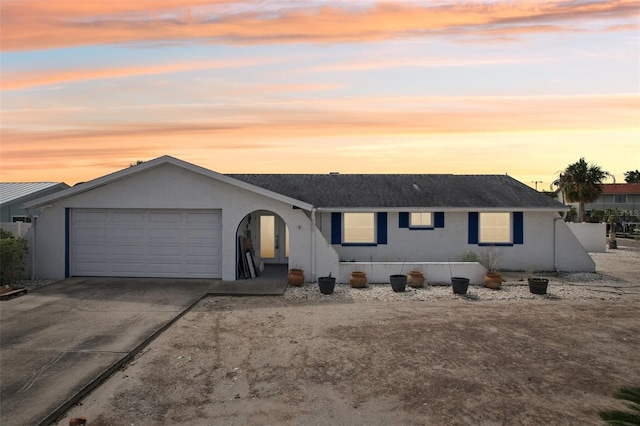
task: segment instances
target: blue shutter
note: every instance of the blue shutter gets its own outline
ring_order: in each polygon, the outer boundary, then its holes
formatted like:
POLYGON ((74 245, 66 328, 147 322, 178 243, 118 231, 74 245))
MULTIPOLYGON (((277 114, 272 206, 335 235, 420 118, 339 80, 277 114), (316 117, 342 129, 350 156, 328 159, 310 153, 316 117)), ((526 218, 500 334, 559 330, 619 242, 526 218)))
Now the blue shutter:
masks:
POLYGON ((399 228, 409 228, 409 213, 407 212, 399 212, 399 228))
POLYGON ((468 212, 468 244, 478 244, 479 228, 479 212, 468 212))
POLYGON ((434 227, 437 228, 444 228, 444 212, 435 212, 434 215, 434 227))
POLYGON ((342 214, 339 212, 331 212, 331 244, 341 244, 342 230, 342 214))
POLYGON ((523 225, 523 212, 513 212, 513 244, 523 244, 523 236, 524 232, 523 225))
POLYGON ((387 244, 387 212, 377 212, 377 244, 387 244))

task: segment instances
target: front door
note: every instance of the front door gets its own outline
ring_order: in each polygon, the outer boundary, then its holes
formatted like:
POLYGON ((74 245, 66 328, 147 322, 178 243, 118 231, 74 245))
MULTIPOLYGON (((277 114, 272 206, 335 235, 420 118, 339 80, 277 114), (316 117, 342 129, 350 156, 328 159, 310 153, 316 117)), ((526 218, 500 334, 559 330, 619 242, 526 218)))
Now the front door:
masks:
POLYGON ((260 255, 266 265, 268 263, 283 264, 288 263, 289 249, 289 235, 287 226, 279 216, 271 214, 261 214, 259 224, 259 241, 260 255))

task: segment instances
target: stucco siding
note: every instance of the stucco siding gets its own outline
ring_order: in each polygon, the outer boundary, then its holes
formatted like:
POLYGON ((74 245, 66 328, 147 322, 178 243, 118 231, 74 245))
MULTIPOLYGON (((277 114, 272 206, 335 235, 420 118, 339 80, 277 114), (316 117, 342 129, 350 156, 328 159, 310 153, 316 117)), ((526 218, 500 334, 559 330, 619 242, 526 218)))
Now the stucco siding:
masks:
POLYGON ((65 209, 84 208, 161 209, 220 209, 222 213, 222 280, 234 280, 236 272, 236 231, 241 220, 248 214, 257 210, 267 210, 278 214, 287 224, 290 230, 291 254, 290 262, 311 269, 311 233, 310 222, 304 213, 288 204, 169 164, 165 164, 129 177, 59 201, 55 203, 41 214, 37 226, 36 249, 38 256, 35 275, 39 278, 62 279, 65 275, 65 209))
MULTIPOLYGON (((445 213, 445 227, 428 230, 413 230, 399 227, 399 212, 388 212, 387 243, 374 246, 345 246, 338 244, 332 244, 341 261, 407 262, 406 263, 425 261, 430 262, 457 261, 467 252, 483 250, 479 245, 468 243, 468 212, 450 211, 445 213)), ((553 212, 540 212, 530 211, 523 214, 523 244, 496 248, 501 254, 501 270, 532 270, 545 271, 554 270, 554 256, 553 252, 554 240, 554 218, 557 214, 553 212)), ((331 242, 331 212, 322 212, 322 235, 331 242)))

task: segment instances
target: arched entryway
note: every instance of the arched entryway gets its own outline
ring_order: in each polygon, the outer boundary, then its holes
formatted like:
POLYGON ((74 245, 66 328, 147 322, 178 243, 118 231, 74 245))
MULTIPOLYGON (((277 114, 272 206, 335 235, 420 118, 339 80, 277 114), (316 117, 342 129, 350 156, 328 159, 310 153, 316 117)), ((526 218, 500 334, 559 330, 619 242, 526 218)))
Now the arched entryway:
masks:
POLYGON ((264 280, 272 280, 286 279, 288 270, 289 252, 289 235, 288 228, 282 217, 272 211, 264 210, 256 210, 245 216, 238 226, 237 233, 237 258, 236 279, 249 279, 259 277, 264 280))

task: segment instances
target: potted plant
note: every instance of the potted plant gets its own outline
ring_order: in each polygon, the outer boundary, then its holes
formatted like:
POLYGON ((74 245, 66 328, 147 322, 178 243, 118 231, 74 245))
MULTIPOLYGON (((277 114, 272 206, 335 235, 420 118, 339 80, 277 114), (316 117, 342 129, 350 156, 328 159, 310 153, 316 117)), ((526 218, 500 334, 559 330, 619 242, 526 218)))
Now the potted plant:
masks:
POLYGON ((416 288, 420 288, 424 286, 424 276, 423 271, 416 267, 415 269, 409 271, 407 280, 407 284, 411 287, 416 288))
POLYGON ((331 294, 334 292, 335 284, 335 278, 334 276, 333 278, 331 273, 327 276, 323 277, 319 277, 318 280, 319 289, 322 294, 331 294))
POLYGON ((547 293, 548 284, 549 280, 545 278, 535 277, 529 277, 528 280, 529 289, 532 294, 536 294, 543 295, 547 293))
POLYGON ((452 289, 455 294, 466 294, 470 280, 468 278, 460 277, 451 277, 451 279, 452 289))
POLYGON ((487 271, 483 280, 485 287, 492 289, 499 289, 504 281, 502 277, 499 273, 499 264, 502 253, 494 247, 487 247, 477 253, 477 258, 479 263, 486 268, 487 271))
POLYGON ((365 272, 361 271, 352 271, 349 278, 349 281, 352 288, 363 288, 367 287, 367 281, 368 283, 367 277, 365 272))
POLYGON ((305 281, 304 270, 303 270, 299 268, 291 268, 289 271, 287 278, 288 280, 288 284, 294 286, 301 286, 304 282, 305 281))
POLYGON ((407 275, 401 274, 393 274, 395 275, 390 275, 390 283, 393 291, 396 292, 404 292, 406 288, 407 282, 407 275))

